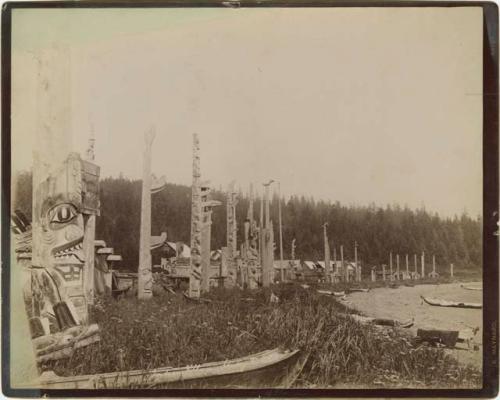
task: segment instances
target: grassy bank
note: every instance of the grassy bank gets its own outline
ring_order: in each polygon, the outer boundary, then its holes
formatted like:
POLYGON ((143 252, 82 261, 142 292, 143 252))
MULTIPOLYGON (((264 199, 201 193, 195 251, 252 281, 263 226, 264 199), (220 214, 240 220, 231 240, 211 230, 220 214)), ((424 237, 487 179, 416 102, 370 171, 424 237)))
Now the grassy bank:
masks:
POLYGON ((340 314, 345 311, 345 307, 331 298, 317 295, 315 291, 302 289, 297 284, 274 286, 273 291, 280 299, 279 303, 270 303, 270 290, 244 291, 236 290, 221 290, 210 293, 211 303, 197 304, 185 299, 179 294, 161 292, 149 301, 140 302, 131 296, 120 300, 101 299, 93 311, 93 319, 101 327, 101 342, 88 348, 77 350, 72 357, 46 366, 61 375, 77 375, 136 369, 147 369, 164 366, 181 366, 238 357, 279 346, 298 348, 311 354, 295 386, 301 387, 330 387, 338 385, 374 387, 476 387, 481 384, 480 373, 472 368, 463 366, 439 349, 413 345, 410 339, 395 330, 362 325, 340 314))

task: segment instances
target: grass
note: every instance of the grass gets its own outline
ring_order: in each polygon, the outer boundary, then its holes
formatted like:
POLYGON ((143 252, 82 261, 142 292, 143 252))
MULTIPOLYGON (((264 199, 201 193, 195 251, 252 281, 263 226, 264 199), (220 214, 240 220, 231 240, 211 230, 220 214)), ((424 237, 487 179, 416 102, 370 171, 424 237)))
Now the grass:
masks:
POLYGON ((71 358, 46 365, 60 375, 76 375, 170 366, 174 367, 239 357, 276 347, 298 348, 310 353, 308 361, 295 384, 296 387, 422 387, 453 387, 468 388, 481 386, 481 374, 475 368, 461 365, 453 358, 440 349, 414 345, 411 340, 399 331, 360 324, 341 314, 347 311, 344 306, 330 297, 320 296, 313 290, 305 290, 294 284, 284 284, 273 287, 273 291, 280 299, 279 303, 270 303, 270 288, 251 291, 222 289, 210 292, 211 304, 197 304, 183 298, 181 294, 172 294, 159 289, 153 299, 141 302, 131 295, 121 299, 101 298, 92 312, 92 319, 100 325, 102 341, 87 348, 77 350, 71 358))

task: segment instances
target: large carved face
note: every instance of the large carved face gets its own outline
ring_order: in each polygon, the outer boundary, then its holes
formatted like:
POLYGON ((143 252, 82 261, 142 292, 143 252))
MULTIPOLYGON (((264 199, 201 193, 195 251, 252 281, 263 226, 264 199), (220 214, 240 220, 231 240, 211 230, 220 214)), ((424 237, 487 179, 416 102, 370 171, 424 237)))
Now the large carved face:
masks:
POLYGON ((44 246, 43 253, 43 257, 51 266, 64 265, 70 265, 75 264, 80 265, 84 264, 83 240, 84 231, 83 222, 83 216, 77 206, 68 199, 64 199, 62 195, 49 200, 42 208, 41 231, 41 236, 44 246))
POLYGON ((37 189, 39 202, 35 205, 34 215, 35 219, 34 229, 37 231, 33 238, 38 242, 33 246, 36 250, 37 260, 43 267, 50 267, 76 265, 84 265, 83 239, 84 233, 83 215, 81 213, 82 197, 81 192, 82 188, 81 179, 81 165, 79 157, 70 155, 61 169, 41 183, 37 189))

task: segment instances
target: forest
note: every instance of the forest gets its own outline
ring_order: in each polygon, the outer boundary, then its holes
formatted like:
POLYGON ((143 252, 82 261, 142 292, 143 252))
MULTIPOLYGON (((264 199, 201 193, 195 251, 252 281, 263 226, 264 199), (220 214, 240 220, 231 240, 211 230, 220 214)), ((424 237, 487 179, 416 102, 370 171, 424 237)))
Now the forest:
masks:
MULTIPOLYGON (((472 217, 464 213, 459 216, 443 218, 422 208, 414 210, 396 205, 379 206, 372 204, 368 206, 351 206, 300 196, 292 196, 286 199, 281 198, 284 260, 290 258, 292 240, 296 239, 295 255, 302 260, 323 260, 323 224, 328 221, 328 234, 332 257, 335 248, 339 256, 339 246, 344 245, 344 257, 352 260, 354 256, 354 243, 358 242, 358 256, 365 265, 388 264, 389 252, 405 255, 410 253, 410 265, 413 265, 413 254, 420 254, 424 250, 429 260, 434 253, 438 265, 448 265, 452 263, 461 268, 479 269, 482 264, 482 217, 472 217)), ((123 268, 133 270, 137 269, 139 245, 141 191, 141 181, 128 179, 122 176, 115 178, 109 177, 100 180, 101 215, 97 219, 96 238, 105 240, 107 244, 115 249, 115 253, 123 256, 123 268)), ((152 235, 158 235, 165 231, 169 241, 182 241, 189 245, 191 188, 184 185, 168 184, 165 190, 152 195, 152 235)), ((24 171, 14 177, 12 209, 18 209, 31 217, 31 173, 24 171)), ((226 217, 225 194, 220 190, 212 190, 212 198, 223 202, 222 206, 215 208, 213 215, 212 234, 212 249, 218 249, 226 244, 226 217)), ((240 190, 237 208, 238 240, 243 239, 243 223, 247 215, 250 196, 240 190)), ((278 213, 278 197, 274 194, 270 206, 277 246, 274 258, 279 258, 278 213)), ((254 218, 259 220, 260 200, 254 201, 254 218)))

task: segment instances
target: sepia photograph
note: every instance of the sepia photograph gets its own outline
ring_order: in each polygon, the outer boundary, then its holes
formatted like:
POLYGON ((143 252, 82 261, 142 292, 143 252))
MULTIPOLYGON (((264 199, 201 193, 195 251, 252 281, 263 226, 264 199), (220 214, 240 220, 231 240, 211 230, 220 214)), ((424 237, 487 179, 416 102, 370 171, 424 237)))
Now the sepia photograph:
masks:
MULTIPOLYGON (((469 390, 498 390, 498 290, 498 247, 498 233, 490 232, 492 210, 498 210, 498 149, 487 144, 498 143, 498 91, 486 97, 487 65, 498 63, 498 10, 495 5, 492 30, 481 3, 449 6, 291 7, 246 7, 233 0, 214 6, 137 6, 11 3, 3 10, 2 61, 3 95, 2 164, 9 162, 9 199, 1 217, 10 241, 3 251, 3 389, 48 393, 52 390, 102 392, 182 389, 297 390, 403 390, 469 390)), ((491 80, 498 89, 498 70, 491 80)))

